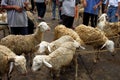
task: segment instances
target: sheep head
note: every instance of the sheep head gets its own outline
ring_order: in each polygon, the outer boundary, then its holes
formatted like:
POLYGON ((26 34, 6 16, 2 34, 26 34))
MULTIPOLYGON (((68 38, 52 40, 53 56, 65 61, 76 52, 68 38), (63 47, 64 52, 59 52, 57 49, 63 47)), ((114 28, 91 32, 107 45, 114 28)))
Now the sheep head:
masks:
POLYGON ((48 26, 46 22, 40 22, 38 26, 39 27, 41 32, 49 31, 50 29, 50 27, 48 26))
POLYGON ((74 41, 74 47, 79 48, 80 47, 82 49, 86 49, 82 46, 81 45, 81 44, 75 40, 74 41))
POLYGON ((47 55, 36 55, 33 60, 32 69, 33 71, 37 71, 37 70, 41 69, 41 68, 44 63, 47 67, 52 68, 52 65, 50 64, 45 60, 46 56, 47 55))
MULTIPOLYGON (((27 73, 26 64, 26 60, 24 56, 22 55, 20 56, 15 56, 15 57, 10 59, 11 62, 14 62, 15 67, 16 65, 17 70, 21 72, 22 74, 26 74, 27 73)), ((11 66, 12 66, 12 65, 11 64, 11 66)), ((11 70, 10 69, 10 71, 11 71, 11 70)))
POLYGON ((101 49, 105 47, 106 45, 107 50, 111 52, 115 51, 114 50, 114 42, 110 40, 107 40, 103 46, 102 45, 101 49))
POLYGON ((107 21, 107 14, 105 13, 101 15, 98 20, 98 24, 97 27, 102 30, 103 30, 105 26, 105 22, 107 21))
POLYGON ((51 43, 44 41, 43 41, 37 46, 39 47, 38 51, 39 53, 43 53, 47 51, 51 52, 51 49, 49 45, 51 43))

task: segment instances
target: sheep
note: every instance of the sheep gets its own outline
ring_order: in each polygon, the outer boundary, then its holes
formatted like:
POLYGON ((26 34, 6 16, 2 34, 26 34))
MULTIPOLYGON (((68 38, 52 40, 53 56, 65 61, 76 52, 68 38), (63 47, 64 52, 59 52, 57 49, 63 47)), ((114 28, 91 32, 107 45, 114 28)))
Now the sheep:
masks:
POLYGON ((1 40, 0 44, 3 45, 7 46, 9 48, 18 55, 20 55, 22 53, 28 53, 34 51, 35 46, 41 42, 43 33, 44 32, 51 29, 50 28, 46 23, 47 22, 41 22, 38 26, 36 30, 33 34, 27 35, 9 35, 1 39, 1 40))
MULTIPOLYGON (((75 28, 75 30, 78 34, 82 40, 83 40, 86 45, 92 45, 94 49, 98 49, 96 50, 101 49, 106 46, 107 50, 111 52, 115 51, 114 50, 114 42, 110 40, 105 36, 104 32, 96 28, 94 28, 90 26, 86 26, 82 24, 78 26, 75 28)), ((96 62, 96 60, 93 61, 96 62)))
POLYGON ((67 35, 71 36, 74 40, 78 41, 81 45, 84 45, 84 43, 76 32, 73 30, 64 26, 65 25, 59 25, 55 27, 54 34, 54 40, 55 40, 61 37, 62 36, 67 35))
MULTIPOLYGON (((38 52, 38 54, 46 53, 47 55, 51 52, 52 52, 58 48, 58 46, 59 48, 61 44, 64 44, 64 42, 68 42, 69 41, 74 42, 74 40, 71 36, 67 35, 63 36, 56 40, 51 42, 51 43, 44 41, 41 42, 38 46, 39 48, 37 52, 38 52)), ((84 49, 85 49, 85 48, 80 45, 81 48, 84 49)))
MULTIPOLYGON (((48 66, 47 67, 52 69, 53 73, 56 72, 56 77, 59 77, 60 69, 65 66, 69 65, 72 60, 73 60, 73 56, 75 55, 76 48, 77 48, 81 45, 77 42, 76 41, 72 42, 66 42, 63 44, 58 48, 54 51, 48 55, 36 55, 33 60, 32 69, 34 71, 36 71, 42 67, 42 65, 48 66)), ((77 76, 77 71, 76 74, 77 76)))
POLYGON ((11 72, 13 68, 13 64, 16 66, 17 70, 21 72, 22 74, 26 74, 27 73, 26 64, 26 60, 24 56, 22 55, 19 56, 15 54, 15 53, 5 46, 1 45, 0 46, 0 75, 2 78, 2 80, 5 80, 6 76, 6 75, 10 75, 11 72))
POLYGON ((36 30, 33 34, 27 35, 9 35, 1 39, 0 44, 3 45, 7 46, 9 48, 15 53, 18 55, 20 55, 22 53, 26 54, 27 57, 29 55, 29 57, 33 54, 29 54, 27 53, 31 53, 35 52, 36 48, 35 50, 35 46, 39 44, 41 42, 43 33, 44 32, 48 30, 50 30, 50 28, 47 24, 46 22, 41 22, 36 29, 36 30))
POLYGON ((119 34, 120 34, 120 22, 108 22, 106 18, 107 16, 107 14, 105 13, 103 14, 99 17, 98 22, 97 28, 98 28, 103 31, 104 31, 106 36, 109 37, 115 36, 119 34))
POLYGON ((67 35, 63 36, 56 40, 51 42, 52 43, 46 42, 48 41, 43 41, 39 44, 38 45, 37 47, 39 47, 38 52, 37 50, 38 54, 46 53, 47 55, 52 52, 56 49, 62 44, 65 42, 70 41, 74 42, 73 41, 75 40, 71 37, 72 36, 67 35))

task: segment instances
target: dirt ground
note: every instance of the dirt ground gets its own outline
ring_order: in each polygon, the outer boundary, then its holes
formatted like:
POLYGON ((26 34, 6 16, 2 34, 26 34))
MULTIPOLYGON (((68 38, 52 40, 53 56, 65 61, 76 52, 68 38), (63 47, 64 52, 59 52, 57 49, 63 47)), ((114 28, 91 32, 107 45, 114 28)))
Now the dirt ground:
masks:
MULTIPOLYGON (((100 59, 95 65, 93 62, 93 55, 94 55, 93 53, 83 54, 81 53, 84 53, 84 51, 78 51, 80 52, 75 51, 77 52, 75 53, 80 53, 81 55, 78 56, 78 80, 120 80, 120 57, 119 50, 116 50, 116 54, 114 56, 109 52, 105 51, 105 52, 100 53, 100 59)), ((21 75, 15 68, 12 74, 11 80, 52 80, 52 77, 50 75, 50 70, 48 68, 44 67, 39 71, 36 72, 32 72, 29 68, 28 70, 28 74, 25 76, 21 75)), ((43 40, 51 42, 53 40, 54 32, 53 33, 54 27, 58 24, 58 20, 57 19, 55 20, 51 20, 52 16, 51 18, 51 11, 49 10, 47 10, 47 12, 45 16, 45 21, 48 22, 52 30, 50 32, 46 32, 44 35, 44 36, 43 40)), ((74 80, 75 70, 75 66, 73 65, 70 67, 65 69, 65 72, 61 72, 60 80, 74 80)), ((76 26, 81 23, 82 23, 81 19, 79 20, 75 20, 74 25, 75 26, 76 26)), ((86 46, 86 50, 85 51, 91 51, 94 49, 90 46, 86 46)), ((2 39, 3 35, 3 33, 1 30, 0 32, 0 36, 2 39)))

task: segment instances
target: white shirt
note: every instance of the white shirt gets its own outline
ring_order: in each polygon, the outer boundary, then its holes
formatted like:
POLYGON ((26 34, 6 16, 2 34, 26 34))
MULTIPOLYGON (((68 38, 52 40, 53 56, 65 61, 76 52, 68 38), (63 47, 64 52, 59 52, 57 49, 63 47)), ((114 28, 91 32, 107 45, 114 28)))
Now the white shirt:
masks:
POLYGON ((109 0, 109 5, 111 5, 117 7, 118 6, 118 2, 120 2, 120 0, 109 0))
POLYGON ((64 15, 65 15, 69 16, 74 17, 75 13, 75 0, 64 0, 62 6, 61 14, 64 15))

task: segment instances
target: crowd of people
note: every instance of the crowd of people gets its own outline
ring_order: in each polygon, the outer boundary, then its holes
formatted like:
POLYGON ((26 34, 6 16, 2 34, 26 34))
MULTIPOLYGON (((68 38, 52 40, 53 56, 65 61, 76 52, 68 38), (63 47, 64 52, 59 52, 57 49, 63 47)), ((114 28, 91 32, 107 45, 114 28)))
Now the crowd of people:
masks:
MULTIPOLYGON (((83 17, 83 24, 85 25, 89 25, 89 20, 90 22, 92 27, 96 27, 97 25, 97 20, 99 16, 98 16, 100 12, 101 9, 102 13, 107 13, 108 17, 109 17, 108 21, 111 22, 117 22, 119 21, 120 11, 120 0, 51 0, 52 4, 51 18, 52 20, 56 20, 56 8, 58 8, 58 14, 59 12, 58 19, 60 20, 60 24, 62 24, 69 28, 74 28, 73 24, 74 22, 75 15, 77 14, 75 10, 77 10, 76 7, 78 4, 82 4, 84 8, 83 17)), ((31 8, 30 11, 34 13, 34 10, 36 6, 37 16, 38 16, 37 19, 41 21, 41 20, 44 21, 44 17, 46 12, 46 7, 48 3, 48 0, 1 0, 1 6, 2 8, 7 10, 8 17, 7 15, 8 21, 8 26, 10 27, 11 33, 12 34, 20 34, 24 35, 33 33, 33 27, 31 29, 27 29, 31 27, 28 26, 35 26, 34 25, 31 20, 27 17, 26 11, 29 4, 31 4, 31 8)))

